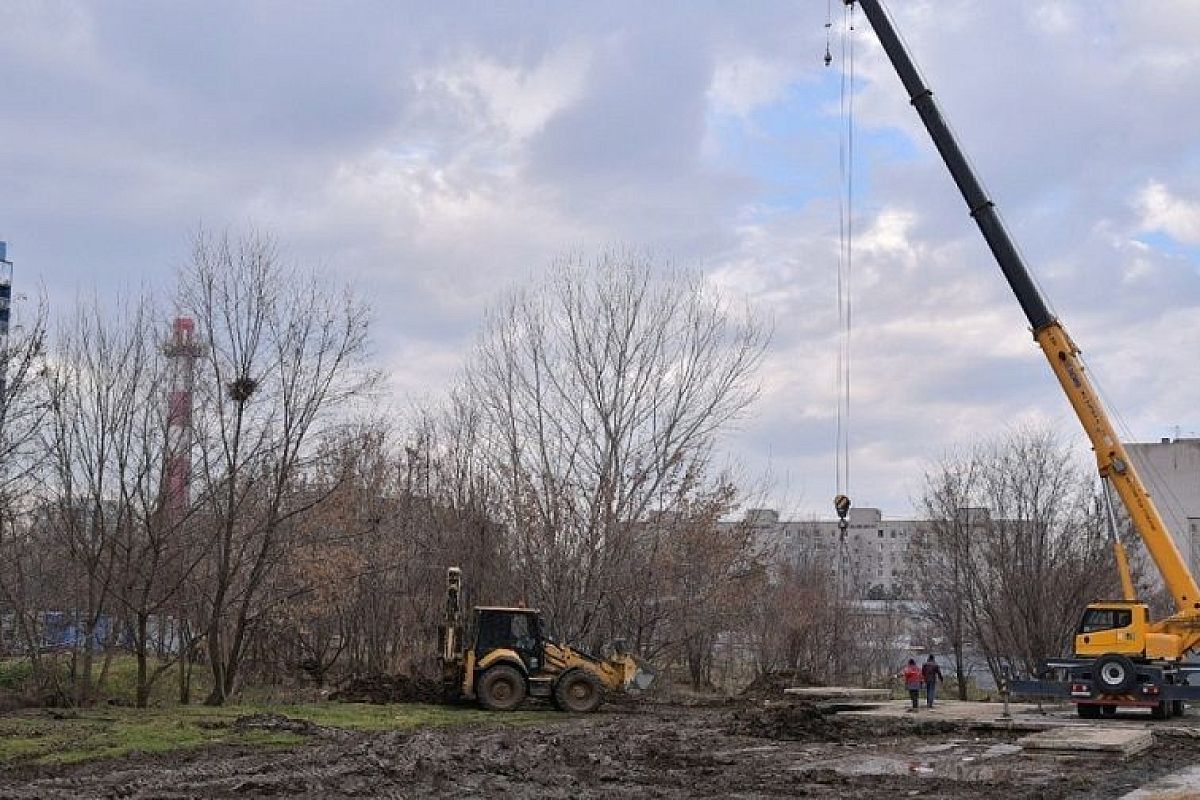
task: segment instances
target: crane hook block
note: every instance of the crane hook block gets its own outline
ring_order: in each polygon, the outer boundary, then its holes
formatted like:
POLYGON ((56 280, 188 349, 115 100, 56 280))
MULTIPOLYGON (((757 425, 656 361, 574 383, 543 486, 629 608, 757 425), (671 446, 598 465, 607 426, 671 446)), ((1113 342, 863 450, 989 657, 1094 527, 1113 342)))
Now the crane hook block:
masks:
POLYGON ((843 494, 839 494, 834 499, 834 506, 840 520, 845 520, 851 507, 851 501, 849 497, 843 494))

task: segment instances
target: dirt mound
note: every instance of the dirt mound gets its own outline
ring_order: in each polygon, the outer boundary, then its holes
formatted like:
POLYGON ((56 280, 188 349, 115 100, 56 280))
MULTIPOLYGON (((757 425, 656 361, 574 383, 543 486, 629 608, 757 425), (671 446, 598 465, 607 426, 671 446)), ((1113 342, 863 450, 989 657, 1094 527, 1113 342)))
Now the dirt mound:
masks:
POLYGON ((444 699, 443 689, 440 683, 428 679, 394 675, 372 675, 353 677, 329 696, 331 700, 345 702, 359 702, 380 704, 393 703, 441 703, 444 699))
POLYGON ((791 704, 741 709, 733 713, 728 728, 729 733, 774 739, 789 740, 837 741, 844 739, 845 727, 811 703, 801 702, 791 704))
POLYGON ((730 733, 772 739, 834 742, 855 741, 907 736, 934 736, 964 731, 963 724, 942 720, 913 720, 889 718, 877 718, 873 719, 840 717, 811 703, 801 701, 794 703, 743 708, 732 714, 726 731, 730 733))
POLYGON ((230 727, 233 731, 242 732, 257 730, 297 733, 297 734, 313 736, 321 734, 324 729, 311 721, 292 718, 280 714, 270 713, 259 713, 239 717, 233 721, 230 727))
POLYGON ((822 682, 816 680, 802 671, 789 669, 769 672, 755 678, 746 688, 741 691, 740 696, 749 699, 777 699, 783 697, 785 689, 801 686, 823 686, 822 682))

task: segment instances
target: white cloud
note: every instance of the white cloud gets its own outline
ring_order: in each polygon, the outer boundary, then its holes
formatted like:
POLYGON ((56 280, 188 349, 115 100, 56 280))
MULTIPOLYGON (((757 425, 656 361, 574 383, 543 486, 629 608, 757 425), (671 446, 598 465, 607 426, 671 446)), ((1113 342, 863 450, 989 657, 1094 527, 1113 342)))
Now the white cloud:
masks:
MULTIPOLYGON (((0 120, 0 213, 23 286, 44 277, 53 297, 74 295, 77 285, 167 282, 195 226, 254 223, 274 231, 297 261, 316 260, 352 278, 376 307, 378 349, 401 398, 450 383, 489 302, 563 253, 628 243, 707 270, 712 283, 749 298, 776 321, 777 336, 763 372, 764 398, 728 446, 749 467, 768 462, 795 482, 779 491, 824 514, 832 478, 836 335, 836 71, 823 67, 825 4, 422 4, 298 5, 286 15, 263 14, 244 4, 89 4, 5 3, 0 20, 11 41, 0 53, 7 94, 0 120), (740 134, 723 140, 714 116, 740 134)), ((892 4, 897 23, 1040 279, 1139 437, 1152 439, 1163 425, 1194 429, 1199 380, 1189 362, 1200 336, 1198 272, 1179 248, 1159 249, 1153 231, 1190 246, 1200 244, 1200 109, 1193 97, 1200 75, 1200 6, 1191 0, 1089 2, 1077 0, 1024 4, 925 0, 892 4)), ((1026 329, 1026 324, 861 13, 855 30, 859 176, 856 211, 853 439, 858 496, 902 514, 924 463, 953 443, 1032 417, 1075 426, 1026 329)))
POLYGON ((476 116, 475 124, 496 125, 518 142, 538 132, 554 115, 578 100, 583 90, 591 59, 591 49, 585 45, 576 43, 561 46, 548 53, 531 68, 500 62, 485 55, 477 54, 458 63, 442 66, 419 74, 414 78, 420 92, 443 92, 458 104, 462 113, 476 116))
POLYGON ((794 64, 778 61, 768 61, 758 55, 744 55, 719 62, 714 69, 708 95, 712 109, 718 114, 729 114, 744 117, 760 107, 775 101, 796 76, 794 64))
POLYGON ((1189 200, 1172 193, 1162 182, 1150 181, 1138 193, 1135 204, 1140 216, 1140 229, 1144 232, 1164 232, 1180 242, 1200 246, 1200 202, 1189 200))

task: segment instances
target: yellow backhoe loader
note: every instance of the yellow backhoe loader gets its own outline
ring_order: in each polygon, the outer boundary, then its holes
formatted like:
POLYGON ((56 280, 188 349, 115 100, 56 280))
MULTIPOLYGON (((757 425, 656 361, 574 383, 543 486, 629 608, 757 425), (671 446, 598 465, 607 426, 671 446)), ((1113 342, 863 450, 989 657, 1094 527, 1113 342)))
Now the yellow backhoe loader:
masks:
POLYGON ((474 698, 489 710, 513 711, 529 696, 549 699, 558 709, 573 712, 592 712, 602 704, 606 693, 642 692, 650 687, 655 674, 618 643, 602 658, 552 640, 547 634, 540 612, 535 609, 519 607, 475 606, 469 626, 464 626, 461 602, 461 569, 452 567, 448 569, 445 620, 438 633, 443 685, 448 696, 474 698))

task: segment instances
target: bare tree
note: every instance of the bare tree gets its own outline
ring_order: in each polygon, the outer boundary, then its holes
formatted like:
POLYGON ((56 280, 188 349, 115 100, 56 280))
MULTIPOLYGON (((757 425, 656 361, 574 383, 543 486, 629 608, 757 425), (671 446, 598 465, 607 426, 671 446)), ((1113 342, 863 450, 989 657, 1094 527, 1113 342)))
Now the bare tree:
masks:
POLYGON ((219 705, 234 691, 248 639, 270 599, 262 596, 283 554, 292 519, 311 511, 329 489, 305 487, 304 479, 320 436, 338 424, 350 403, 370 389, 376 376, 364 368, 368 320, 365 308, 326 274, 295 274, 285 269, 271 238, 254 233, 237 240, 202 233, 195 238, 192 261, 181 277, 180 307, 196 319, 204 347, 197 374, 196 445, 199 477, 207 502, 200 512, 212 533, 211 556, 203 566, 206 645, 214 686, 206 702, 219 705))
POLYGON ((49 404, 46 397, 47 307, 41 302, 28 322, 15 328, 6 341, 0 344, 0 481, 0 525, 4 516, 20 506, 20 497, 28 495, 31 476, 44 461, 44 449, 40 447, 38 435, 49 413, 49 404))
POLYGON ((851 676, 861 673, 862 617, 854 613, 853 595, 847 593, 829 556, 816 550, 802 549, 795 557, 781 561, 770 582, 753 599, 753 615, 748 626, 756 670, 760 676, 779 671, 790 671, 798 682, 844 682, 851 676))
POLYGON ((948 454, 925 478, 925 489, 919 503, 926 523, 918 527, 908 549, 908 566, 910 575, 922 597, 927 621, 945 638, 953 653, 959 700, 967 700, 968 678, 967 654, 969 609, 967 603, 971 566, 972 531, 987 519, 987 510, 970 507, 978 498, 979 488, 977 484, 979 463, 973 458, 948 454))
POLYGON ((504 517, 525 595, 543 608, 553 629, 566 639, 593 639, 619 580, 640 556, 639 526, 653 511, 679 499, 674 488, 706 461, 715 435, 746 408, 756 394, 752 379, 769 334, 761 324, 734 315, 698 277, 672 270, 657 271, 646 258, 629 253, 608 253, 593 261, 575 260, 562 263, 548 282, 533 290, 517 293, 493 312, 468 370, 468 393, 479 412, 480 433, 489 469, 504 490, 504 517))
POLYGON ((1033 672, 1044 659, 1060 655, 1069 645, 1080 611, 1087 603, 1113 591, 1115 574, 1096 494, 1096 478, 1050 430, 1017 430, 1000 439, 977 446, 967 459, 949 459, 929 473, 923 505, 930 516, 927 542, 915 552, 923 565, 922 587, 931 598, 931 614, 949 638, 973 639, 997 680, 1010 664, 1033 672))
POLYGON ((120 562, 116 544, 137 524, 133 488, 146 482, 155 465, 139 442, 148 404, 158 402, 160 374, 148 303, 144 300, 116 314, 96 301, 80 307, 56 348, 49 388, 52 412, 42 437, 55 467, 50 473, 52 498, 44 524, 46 534, 71 561, 62 596, 69 598, 78 634, 75 649, 79 662, 76 700, 91 703, 96 685, 102 683, 109 661, 106 657, 98 680, 93 680, 93 655, 102 646, 109 645, 118 632, 111 624, 101 627, 101 621, 112 609, 112 593, 120 562))
POLYGON ((46 454, 39 437, 50 410, 47 394, 47 306, 40 303, 27 323, 15 327, 0 351, 3 392, 0 396, 0 596, 14 614, 15 631, 31 654, 35 670, 39 667, 39 654, 35 645, 39 634, 32 595, 40 584, 42 553, 32 539, 32 523, 38 507, 41 470, 46 464, 46 454))

